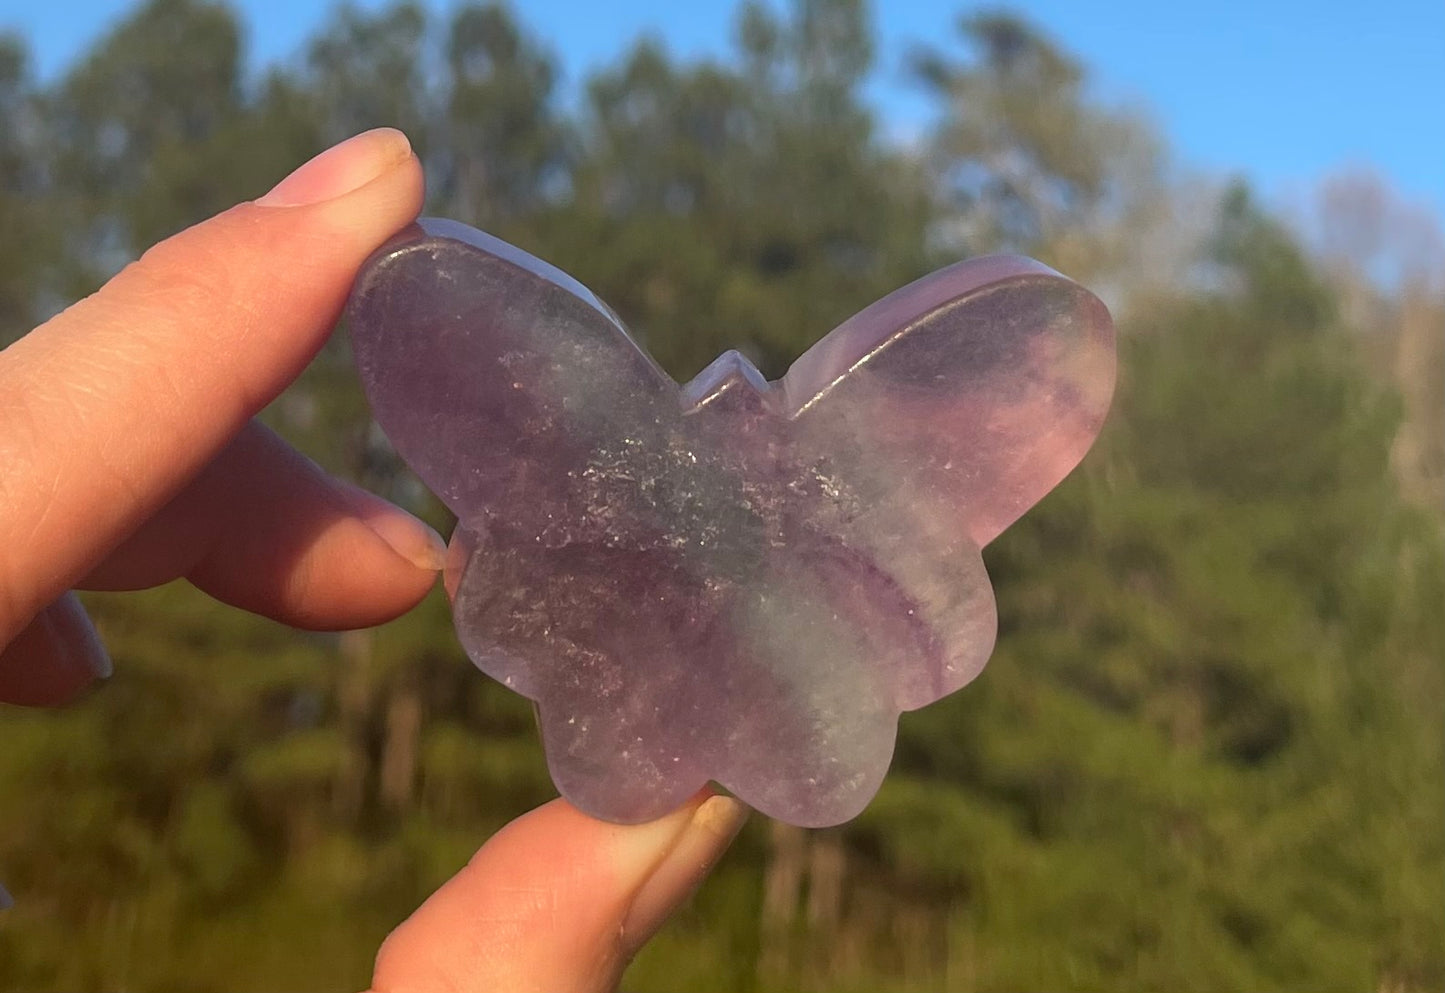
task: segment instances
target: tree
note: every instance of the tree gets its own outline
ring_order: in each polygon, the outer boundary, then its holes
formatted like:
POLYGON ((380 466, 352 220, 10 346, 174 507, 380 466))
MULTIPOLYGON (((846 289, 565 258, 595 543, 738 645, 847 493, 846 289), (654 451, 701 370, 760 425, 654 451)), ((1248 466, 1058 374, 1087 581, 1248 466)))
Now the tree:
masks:
POLYGON ((1303 227, 1341 293, 1346 314, 1378 374, 1396 385, 1406 409, 1395 440, 1393 466, 1406 492, 1426 505, 1445 508, 1445 421, 1438 415, 1445 406, 1445 251, 1445 240, 1437 220, 1425 207, 1407 202, 1380 177, 1368 171, 1354 170, 1328 177, 1322 182, 1303 227))
POLYGON ((427 14, 416 2, 397 2, 371 15, 351 4, 340 6, 308 47, 299 83, 315 102, 323 125, 320 138, 327 145, 372 127, 393 126, 413 136, 419 152, 425 155, 435 112, 425 77, 427 14))
POLYGON ((450 215, 496 231, 541 211, 569 187, 572 150, 572 137, 553 106, 557 70, 551 58, 526 35, 505 7, 491 5, 459 7, 451 22, 446 49, 448 75, 444 127, 449 138, 433 197, 450 215))
POLYGON ((223 161, 195 153, 233 125, 242 108, 240 27, 228 8, 201 0, 153 0, 108 35, 59 85, 44 108, 54 142, 53 183, 63 193, 61 221, 71 231, 73 256, 84 269, 81 281, 107 277, 137 251, 182 227, 190 219, 224 209, 236 173, 223 161))
POLYGON ((1032 253, 1074 275, 1094 279, 1112 274, 1132 259, 1130 248, 1161 199, 1162 161, 1153 135, 1138 116, 1089 101, 1084 68, 1031 25, 1009 13, 982 13, 961 16, 957 27, 969 52, 959 59, 930 46, 916 49, 910 62, 916 79, 941 103, 941 120, 928 145, 929 159, 939 184, 941 216, 934 237, 972 255, 1001 250, 1032 253))
POLYGON ((861 5, 849 0, 811 0, 794 4, 783 19, 756 5, 744 7, 739 19, 740 64, 677 67, 654 44, 642 43, 616 69, 599 74, 590 84, 590 106, 583 128, 591 153, 577 170, 575 204, 557 222, 571 228, 544 242, 559 262, 574 271, 616 308, 673 374, 690 376, 726 347, 739 347, 773 377, 814 340, 859 307, 925 271, 929 261, 920 237, 926 205, 922 175, 882 147, 857 93, 872 52, 861 5))
POLYGON ((0 34, 0 229, 8 234, 0 252, 0 348, 28 330, 43 314, 54 287, 48 287, 59 246, 53 229, 45 224, 47 179, 41 166, 43 137, 33 84, 28 71, 28 53, 22 39, 0 34))

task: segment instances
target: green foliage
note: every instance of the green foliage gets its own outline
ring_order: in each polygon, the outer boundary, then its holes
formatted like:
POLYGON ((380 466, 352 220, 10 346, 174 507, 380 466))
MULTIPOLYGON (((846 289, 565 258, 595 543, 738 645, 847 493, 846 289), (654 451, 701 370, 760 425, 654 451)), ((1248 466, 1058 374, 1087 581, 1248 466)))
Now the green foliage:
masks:
POLYGON ((1085 98, 1087 78, 1082 66, 1030 24, 1011 14, 995 12, 960 16, 957 27, 966 52, 958 57, 934 46, 916 48, 910 66, 919 83, 941 103, 942 118, 928 140, 929 162, 936 177, 937 237, 952 248, 973 254, 1003 249, 1036 254, 1078 277, 1107 271, 1118 249, 1109 245, 1110 224, 1141 227, 1140 211, 1150 204, 1158 179, 1158 149, 1146 126, 1130 114, 1091 103, 1085 98))
POLYGON ((646 41, 591 81, 586 133, 592 146, 574 173, 575 192, 537 247, 600 293, 633 326, 662 365, 679 377, 691 376, 726 347, 738 347, 775 376, 815 337, 869 302, 930 268, 924 237, 927 198, 921 170, 880 144, 858 94, 871 49, 861 7, 855 2, 801 3, 783 19, 756 5, 744 7, 740 27, 743 45, 738 64, 675 65, 664 52, 646 41))
POLYGON ((54 236, 46 226, 41 197, 46 187, 37 123, 38 101, 29 72, 27 51, 21 39, 0 33, 0 228, 7 236, 0 248, 0 348, 28 330, 41 313, 53 288, 48 270, 58 250, 54 236))
MULTIPOLYGON (((1242 186, 1227 193, 1183 283, 1122 307, 1120 395, 1101 443, 1067 483, 986 551, 1000 599, 1001 641, 987 672, 964 692, 903 719, 894 769, 875 803, 844 829, 805 835, 754 822, 699 896, 634 964, 633 989, 1438 990, 1445 982, 1445 530, 1439 516, 1400 497, 1390 459, 1411 408, 1367 369, 1360 328, 1346 326, 1337 286, 1242 186)), ((941 113, 918 154, 885 141, 859 93, 873 62, 873 36, 859 0, 742 4, 732 58, 685 62, 644 41, 589 78, 580 108, 559 108, 556 61, 504 6, 469 4, 438 20, 417 4, 339 10, 295 63, 248 71, 234 14, 203 0, 151 0, 52 85, 35 85, 20 40, 0 39, 0 226, 15 234, 0 249, 0 343, 168 233, 261 189, 326 142, 378 123, 406 127, 429 169, 431 211, 484 225, 574 272, 613 304, 671 372, 689 376, 723 347, 743 347, 772 375, 838 320, 955 252, 1027 247, 1074 273, 1121 281, 1120 245, 1145 240, 1156 142, 1130 118, 1090 101, 1086 69, 1025 22, 997 13, 962 20, 963 56, 923 50, 915 68, 941 113)), ((441 594, 379 632, 308 636, 223 608, 181 586, 89 602, 118 670, 105 689, 63 713, 6 712, 0 768, 0 875, 19 900, 0 920, 0 989, 363 988, 380 939, 505 821, 551 795, 529 704, 479 676, 459 653, 441 594)), ((325 465, 445 523, 373 430, 340 338, 265 417, 325 465)))

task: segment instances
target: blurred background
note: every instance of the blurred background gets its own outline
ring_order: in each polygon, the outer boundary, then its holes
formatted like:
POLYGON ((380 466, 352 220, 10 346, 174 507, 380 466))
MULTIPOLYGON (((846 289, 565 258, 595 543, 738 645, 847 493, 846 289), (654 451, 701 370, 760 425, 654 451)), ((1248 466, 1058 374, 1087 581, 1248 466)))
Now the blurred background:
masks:
MULTIPOLYGON (((627 974, 631 991, 1292 990, 1421 991, 1445 988, 1445 267, 1439 217, 1445 198, 1445 14, 1435 4, 1115 5, 1098 12, 1041 2, 1010 9, 814 0, 699 5, 634 2, 361 6, 191 0, 30 5, 1 2, 0 44, 0 345, 89 290, 157 239, 264 189, 324 145, 376 124, 405 128, 427 166, 430 212, 482 226, 575 274, 615 307, 671 373, 686 379, 724 347, 740 346, 772 376, 841 318, 918 275, 965 255, 1012 249, 1037 256, 1103 294, 1121 326, 1121 388, 1101 443, 1063 486, 985 552, 1000 600, 1002 639, 984 676, 955 697, 904 717, 893 772, 865 815, 838 830, 805 832, 755 819, 709 884, 627 974)), ((552 795, 528 705, 474 671, 457 648, 443 599, 377 632, 305 635, 212 604, 179 586, 88 601, 115 658, 116 676, 91 698, 58 714, 0 709, 0 875, 19 903, 0 917, 0 988, 18 990, 339 990, 365 987, 379 940, 502 823, 552 795)), ((445 531, 449 523, 375 433, 340 336, 266 418, 321 463, 424 514, 445 531)))

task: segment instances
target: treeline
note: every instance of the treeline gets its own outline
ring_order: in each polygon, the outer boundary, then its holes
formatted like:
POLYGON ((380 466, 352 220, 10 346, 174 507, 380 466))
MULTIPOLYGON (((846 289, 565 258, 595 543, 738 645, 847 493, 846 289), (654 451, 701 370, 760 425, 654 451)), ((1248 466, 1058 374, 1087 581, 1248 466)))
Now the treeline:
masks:
MULTIPOLYGON (((859 95, 878 59, 862 0, 743 3, 728 58, 685 62, 644 40, 593 75, 570 101, 544 33, 504 7, 340 9, 293 61, 253 68, 234 12, 203 0, 152 0, 55 80, 34 80, 22 39, 0 40, 0 343, 93 287, 156 239, 264 189, 326 143, 381 123, 406 129, 428 169, 429 211, 484 227, 573 272, 613 306, 670 372, 688 378, 725 347, 741 347, 771 376, 844 316, 942 262, 1001 249, 1028 252, 1104 292, 1121 323, 1121 388, 1102 442, 1067 483, 985 553, 999 593, 1002 635, 990 668, 963 693, 904 718, 894 770, 869 811, 842 829, 809 833, 756 821, 712 881, 628 973, 633 990, 1433 990, 1445 985, 1445 431, 1445 287, 1410 251, 1382 278, 1379 255, 1392 239, 1388 191, 1366 180, 1336 186, 1314 219, 1335 237, 1306 243, 1240 185, 1184 183, 1146 120, 1094 99, 1084 67, 1032 26, 1007 14, 969 15, 908 58, 908 72, 936 112, 925 133, 898 140, 859 95)), ((0 874, 20 903, 0 919, 0 989, 360 989, 382 936, 503 822, 551 795, 528 705, 475 672, 457 648, 441 598, 380 631, 307 636, 216 606, 176 586, 140 596, 90 598, 118 672, 99 694, 59 715, 6 710, 0 759, 0 874)), ((340 336, 266 417, 324 465, 447 524, 372 427, 340 336)))

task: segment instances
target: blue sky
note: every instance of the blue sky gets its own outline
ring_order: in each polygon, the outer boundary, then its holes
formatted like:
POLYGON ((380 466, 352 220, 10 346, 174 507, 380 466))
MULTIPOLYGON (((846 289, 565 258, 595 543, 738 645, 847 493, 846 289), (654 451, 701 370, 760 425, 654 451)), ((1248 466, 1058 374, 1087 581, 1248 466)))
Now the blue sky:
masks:
MULTIPOLYGON (((1298 199, 1325 173, 1363 163, 1377 168, 1408 199, 1427 203, 1438 217, 1445 216, 1445 3, 1440 0, 1379 0, 1366 4, 1316 0, 1217 0, 1209 5, 1137 0, 1091 5, 1065 0, 1025 0, 1012 4, 1088 65, 1099 96, 1146 107, 1185 166, 1213 173, 1242 173, 1278 202, 1298 199)), ((733 3, 693 0, 515 0, 523 20, 558 54, 574 84, 588 68, 607 61, 641 32, 651 32, 680 55, 728 54, 733 3)), ((959 3, 940 0, 873 0, 873 16, 881 37, 880 65, 869 94, 891 126, 904 134, 921 123, 928 107, 907 85, 899 66, 910 42, 949 43, 959 3)), ((122 0, 0 0, 0 24, 29 38, 40 74, 51 77, 132 6, 122 0)), ((304 0, 233 0, 249 26, 253 61, 291 56, 331 10, 333 3, 304 0)))

